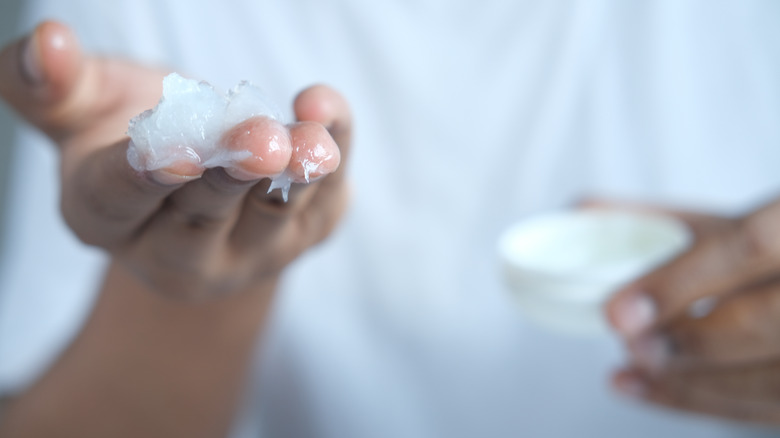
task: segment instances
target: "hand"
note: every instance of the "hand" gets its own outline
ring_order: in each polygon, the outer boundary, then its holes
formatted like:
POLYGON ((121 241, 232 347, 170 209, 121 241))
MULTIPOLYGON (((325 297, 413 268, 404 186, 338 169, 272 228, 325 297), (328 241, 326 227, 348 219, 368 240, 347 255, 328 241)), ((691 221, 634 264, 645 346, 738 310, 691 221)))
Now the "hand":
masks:
MULTIPOLYGON (((250 289, 257 284, 272 282, 282 269, 308 247, 328 236, 346 207, 347 193, 343 167, 310 186, 294 186, 288 203, 279 202, 277 193, 267 194, 268 180, 242 180, 231 177, 221 168, 178 174, 178 167, 147 173, 135 172, 126 161, 128 138, 124 135, 129 118, 155 105, 159 98, 164 71, 113 58, 102 58, 82 54, 74 34, 61 23, 47 22, 39 25, 29 37, 5 48, 0 56, 0 94, 19 114, 49 136, 57 144, 61 157, 62 212, 68 224, 83 242, 105 248, 116 261, 156 292, 185 297, 203 297, 250 289)), ((294 101, 294 110, 299 122, 290 126, 294 154, 289 163, 283 165, 296 174, 304 171, 296 162, 296 154, 306 154, 319 145, 346 159, 350 138, 350 117, 347 103, 337 92, 323 85, 304 90, 294 101)))
POLYGON ((607 317, 615 329, 625 340, 633 364, 613 375, 613 383, 619 391, 663 406, 726 418, 780 425, 780 201, 776 201, 741 218, 731 219, 688 213, 671 213, 689 224, 696 239, 691 249, 666 265, 628 285, 612 297, 606 307, 607 317))

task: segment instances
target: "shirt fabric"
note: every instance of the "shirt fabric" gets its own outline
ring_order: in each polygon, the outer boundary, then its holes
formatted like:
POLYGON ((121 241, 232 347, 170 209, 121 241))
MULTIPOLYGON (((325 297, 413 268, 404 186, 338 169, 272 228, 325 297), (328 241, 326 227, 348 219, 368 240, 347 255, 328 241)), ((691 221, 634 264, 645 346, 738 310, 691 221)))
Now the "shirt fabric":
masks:
MULTIPOLYGON (((578 339, 543 330, 521 318, 501 280, 494 249, 500 231, 526 215, 568 206, 589 195, 671 204, 733 214, 751 209, 780 189, 780 4, 773 1, 660 0, 656 1, 492 1, 438 0, 367 2, 358 0, 263 2, 246 1, 122 0, 108 2, 41 0, 31 2, 22 21, 28 29, 43 18, 57 18, 73 26, 87 50, 130 57, 207 80, 224 90, 248 78, 278 102, 286 103, 306 85, 324 81, 342 92, 350 102, 355 120, 354 144, 348 167, 355 194, 344 223, 327 242, 305 254, 287 272, 267 331, 258 343, 256 369, 233 436, 390 437, 758 437, 769 433, 725 422, 652 409, 619 397, 607 387, 608 375, 624 358, 618 341, 612 337, 578 339)), ((23 129, 15 150, 0 271, 0 392, 13 393, 32 383, 73 339, 90 310, 105 261, 100 251, 80 245, 61 221, 57 206, 57 156, 40 134, 23 129)))

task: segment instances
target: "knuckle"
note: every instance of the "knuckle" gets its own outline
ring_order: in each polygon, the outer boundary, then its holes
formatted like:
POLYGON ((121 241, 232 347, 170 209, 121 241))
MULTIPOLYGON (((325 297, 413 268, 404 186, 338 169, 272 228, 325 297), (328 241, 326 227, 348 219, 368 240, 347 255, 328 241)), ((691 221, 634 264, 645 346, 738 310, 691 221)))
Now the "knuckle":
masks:
MULTIPOLYGON (((270 180, 266 179, 248 192, 244 206, 254 211, 258 214, 265 215, 272 217, 283 217, 289 215, 293 210, 296 203, 295 199, 291 199, 286 202, 279 191, 275 190, 269 193, 268 190, 270 184, 270 180)), ((294 198, 294 193, 290 193, 290 198, 294 198)), ((296 190, 294 186, 291 191, 296 190)))
POLYGON ((222 168, 212 168, 205 171, 201 178, 204 183, 208 185, 209 189, 216 194, 232 195, 241 193, 249 187, 256 183, 253 181, 247 181, 239 180, 231 176, 222 168))
POLYGON ((81 178, 75 180, 73 185, 66 185, 63 189, 63 194, 61 203, 62 211, 81 216, 89 215, 103 221, 111 223, 119 223, 126 222, 133 219, 136 213, 134 206, 117 203, 115 198, 110 196, 105 196, 105 193, 98 189, 89 178, 81 178))
POLYGON ((319 244, 332 234, 343 217, 346 210, 346 203, 341 200, 337 200, 332 204, 327 206, 323 209, 308 210, 301 215, 300 222, 300 228, 303 235, 309 236, 309 240, 308 245, 313 246, 319 244))
POLYGON ((65 204, 61 204, 60 209, 63 219, 66 225, 80 242, 88 246, 105 248, 109 248, 112 243, 106 234, 101 232, 102 227, 99 223, 102 219, 97 218, 98 224, 95 223, 95 216, 90 216, 86 218, 77 209, 71 208, 65 204))
POLYGON ((743 298, 735 297, 718 306, 708 315, 702 318, 687 318, 667 330, 673 355, 686 362, 702 362, 728 364, 740 363, 772 357, 777 354, 780 337, 779 324, 771 310, 772 304, 759 295, 748 295, 743 298))
POLYGON ((738 340, 743 336, 739 335, 743 330, 738 326, 734 325, 717 317, 713 318, 708 316, 702 319, 686 319, 667 331, 669 345, 672 356, 683 362, 691 365, 704 362, 718 362, 727 361, 739 355, 741 351, 738 340))
POLYGON ((220 214, 213 212, 195 211, 191 211, 184 207, 173 202, 169 202, 163 208, 173 224, 183 228, 185 232, 195 235, 220 229, 225 226, 226 221, 229 217, 225 214, 220 214))
POLYGON ((246 207, 248 207, 260 214, 276 217, 288 216, 292 208, 290 202, 286 202, 282 199, 271 195, 266 195, 253 192, 247 199, 246 207))
POLYGON ((711 355, 711 345, 701 331, 689 325, 688 327, 671 330, 667 333, 667 338, 670 352, 673 356, 681 358, 695 358, 711 355))
POLYGON ((737 306, 734 310, 734 318, 738 327, 742 328, 745 334, 746 340, 755 343, 759 343, 762 351, 766 351, 769 355, 777 352, 780 339, 780 321, 777 316, 780 311, 780 294, 775 291, 770 292, 757 293, 752 296, 750 300, 743 305, 737 306))
POLYGON ((224 218, 211 216, 199 213, 197 214, 192 214, 184 215, 182 219, 183 224, 186 228, 195 232, 209 230, 221 227, 224 221, 224 218))
POLYGON ((748 334, 757 334, 763 331, 763 327, 766 321, 763 302, 749 301, 732 305, 728 317, 731 326, 748 334))
POLYGON ((738 250, 738 254, 746 260, 753 261, 780 261, 780 241, 775 230, 776 226, 764 220, 763 216, 757 215, 755 216, 750 216, 740 221, 737 226, 738 237, 737 242, 739 246, 738 250))
POLYGON ((671 265, 666 269, 662 268, 653 274, 651 279, 645 289, 646 293, 651 296, 657 313, 660 319, 671 320, 679 313, 681 309, 685 309, 698 292, 700 287, 701 279, 696 273, 686 269, 686 265, 671 265))
POLYGON ((245 278, 234 270, 226 270, 219 264, 201 263, 197 260, 173 260, 160 258, 154 263, 146 263, 141 270, 141 275, 150 288, 160 294, 168 297, 182 299, 200 299, 227 294, 240 288, 245 278))

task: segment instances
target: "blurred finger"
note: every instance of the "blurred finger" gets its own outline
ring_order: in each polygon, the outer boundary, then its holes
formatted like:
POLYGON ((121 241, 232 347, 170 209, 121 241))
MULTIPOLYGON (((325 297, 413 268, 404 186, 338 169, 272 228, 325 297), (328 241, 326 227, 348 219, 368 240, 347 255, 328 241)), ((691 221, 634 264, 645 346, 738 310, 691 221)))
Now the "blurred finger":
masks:
POLYGON ((346 181, 347 163, 352 141, 352 117, 348 103, 338 92, 326 86, 319 85, 306 90, 298 96, 295 102, 295 110, 300 120, 311 120, 324 125, 338 146, 340 157, 339 167, 334 172, 323 179, 316 187, 317 193, 306 206, 299 216, 299 228, 305 230, 309 240, 304 244, 310 246, 318 243, 330 234, 345 212, 349 198, 349 188, 346 181))
POLYGON ((669 216, 679 220, 686 224, 697 239, 704 237, 729 228, 732 224, 733 220, 726 218, 704 213, 669 207, 632 201, 597 198, 586 198, 577 203, 577 207, 587 209, 625 210, 656 215, 669 216))
POLYGON ((703 297, 720 297, 762 281, 780 268, 780 229, 776 225, 780 219, 780 204, 772 204, 741 220, 733 222, 732 226, 714 235, 706 237, 695 244, 690 250, 671 262, 624 288, 611 298, 606 307, 608 319, 621 334, 629 338, 635 337, 684 314, 692 303, 703 297))
POLYGON ((128 62, 85 55, 73 31, 66 25, 53 21, 45 21, 40 24, 27 36, 5 47, 0 53, 0 95, 14 110, 61 146, 89 130, 111 139, 97 144, 81 144, 86 147, 103 147, 110 141, 119 140, 126 128, 129 118, 154 104, 161 94, 161 80, 164 72, 143 68, 128 62))
POLYGON ((297 217, 297 228, 305 231, 307 238, 303 245, 308 246, 315 245, 327 237, 338 223, 346 210, 349 199, 349 187, 346 181, 347 158, 351 149, 352 119, 349 107, 345 99, 333 89, 325 86, 315 86, 301 93, 296 100, 295 109, 299 119, 316 121, 326 127, 338 146, 340 154, 340 165, 334 172, 323 179, 316 187, 317 192, 297 217))
POLYGON ((65 220, 83 242, 90 244, 110 248, 120 245, 160 207, 167 196, 182 185, 180 184, 163 184, 153 179, 150 174, 137 172, 129 164, 126 157, 128 138, 107 147, 93 151, 74 165, 74 171, 65 176, 68 180, 63 183, 61 204, 65 220))
MULTIPOLYGON (((342 158, 348 156, 351 143, 352 127, 352 118, 348 103, 344 97, 334 89, 324 85, 315 85, 301 92, 294 101, 294 110, 298 121, 306 121, 317 122, 325 127, 339 147, 342 158)), ((344 173, 344 165, 340 167, 336 173, 340 175, 344 173)))
POLYGON ((659 376, 650 377, 635 370, 624 370, 613 375, 613 387, 623 394, 669 408, 735 420, 780 425, 780 367, 777 363, 769 363, 734 369, 700 370, 664 374, 659 376))
POLYGON ((708 314, 700 318, 685 317, 673 322, 662 329, 629 342, 629 350, 637 362, 646 368, 656 370, 669 367, 695 367, 710 366, 719 367, 758 362, 780 358, 780 308, 780 287, 776 284, 770 284, 757 289, 740 293, 722 301, 708 314))
POLYGON ((40 24, 27 36, 5 47, 0 54, 0 95, 22 116, 52 137, 56 137, 74 120, 78 118, 84 107, 80 101, 84 85, 91 82, 84 77, 92 77, 94 72, 90 60, 83 56, 80 46, 72 30, 58 22, 48 21, 40 24))

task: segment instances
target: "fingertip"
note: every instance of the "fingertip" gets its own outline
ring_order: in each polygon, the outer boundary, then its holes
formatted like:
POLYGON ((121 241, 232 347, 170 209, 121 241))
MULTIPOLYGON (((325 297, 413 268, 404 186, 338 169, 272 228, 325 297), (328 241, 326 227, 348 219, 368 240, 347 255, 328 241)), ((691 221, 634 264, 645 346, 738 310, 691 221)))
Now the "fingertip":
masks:
POLYGON ((72 29, 65 24, 55 21, 44 21, 38 25, 31 35, 24 58, 26 60, 23 64, 26 75, 34 80, 38 80, 40 85, 45 85, 51 98, 56 99, 65 96, 71 89, 79 75, 83 66, 83 57, 80 45, 76 36, 72 29))
POLYGON ((265 117, 253 117, 237 124, 225 133, 220 142, 228 149, 238 152, 250 152, 250 156, 237 162, 234 169, 228 169, 231 176, 244 180, 249 180, 276 175, 284 171, 290 162, 292 152, 291 135, 287 128, 275 120, 265 117))
POLYGON ((80 47, 75 35, 69 27, 56 21, 44 21, 36 26, 28 35, 5 47, 0 54, 0 94, 21 114, 35 121, 36 116, 40 111, 41 105, 47 105, 60 100, 68 94, 76 81, 84 63, 80 47))
POLYGON ((36 29, 19 43, 18 59, 19 71, 20 76, 25 83, 33 88, 38 87, 44 84, 45 80, 41 63, 40 42, 39 32, 36 29))
POLYGON ((629 369, 623 369, 614 373, 611 377, 611 386, 615 391, 624 396, 631 398, 639 399, 643 398, 647 395, 648 387, 647 383, 643 377, 636 371, 629 369))
POLYGON ((301 121, 312 121, 320 123, 329 128, 336 124, 349 124, 350 116, 349 106, 345 98, 337 91, 329 86, 321 84, 317 84, 309 87, 301 92, 295 99, 294 104, 294 109, 297 119, 301 121))
POLYGON ((324 176, 335 172, 338 168, 341 160, 341 156, 339 148, 335 141, 328 132, 321 124, 313 122, 298 122, 290 126, 293 150, 288 169, 296 178, 295 182, 311 182, 324 176))
POLYGON ((633 359, 635 366, 652 375, 656 375, 662 372, 669 364, 672 358, 672 343, 669 337, 665 335, 656 333, 646 334, 632 340, 628 344, 628 349, 633 359))
POLYGON ((165 186, 170 186, 179 185, 200 178, 205 170, 202 166, 196 163, 185 160, 179 160, 167 167, 150 171, 149 176, 156 182, 165 186))
POLYGON ((623 299, 624 295, 630 293, 630 289, 625 288, 616 292, 608 298, 602 307, 603 314, 608 324, 616 331, 620 332, 619 328, 620 322, 619 323, 620 317, 618 316, 620 303, 623 299))
POLYGON ((629 287, 619 292, 609 300, 605 306, 605 311, 607 320, 612 327, 622 336, 626 338, 634 338, 645 332, 654 325, 657 315, 657 307, 650 295, 641 289, 634 287, 629 287))

